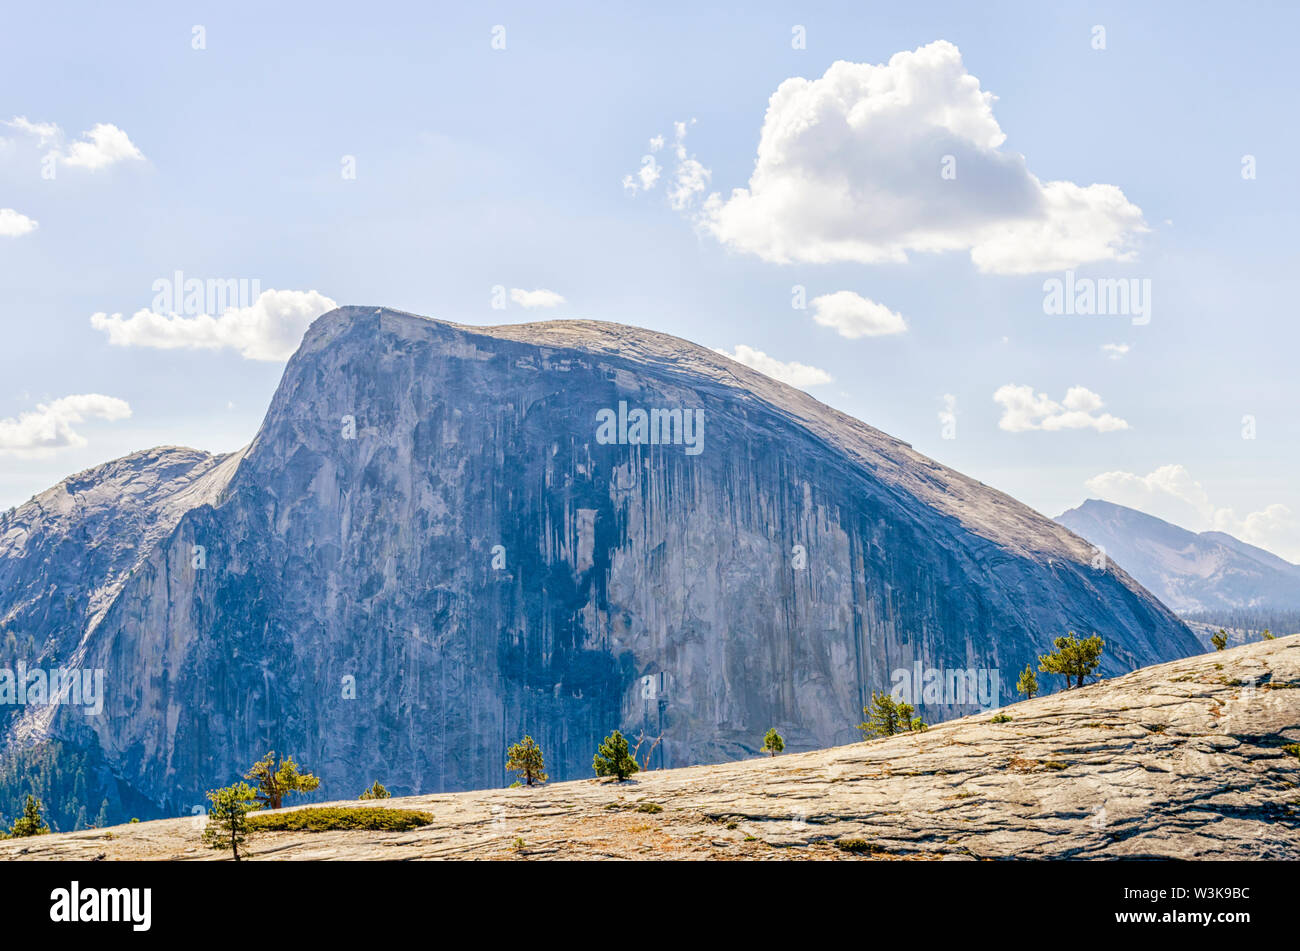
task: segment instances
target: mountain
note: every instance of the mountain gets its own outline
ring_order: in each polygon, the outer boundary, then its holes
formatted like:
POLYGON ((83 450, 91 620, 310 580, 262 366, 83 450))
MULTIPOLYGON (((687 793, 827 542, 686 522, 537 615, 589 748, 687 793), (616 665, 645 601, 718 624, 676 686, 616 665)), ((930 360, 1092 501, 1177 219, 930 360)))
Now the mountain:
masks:
POLYGON ((1105 501, 1091 500, 1058 516, 1057 521, 1100 548, 1168 606, 1179 613, 1230 611, 1243 608, 1289 610, 1300 608, 1300 567, 1222 532, 1194 533, 1136 510, 1105 501))
POLYGON ((767 727, 777 726, 793 751, 851 742, 870 692, 906 682, 929 723, 1013 700, 1016 674, 1068 630, 1105 636, 1104 676, 1200 651, 1192 632, 1120 568, 1093 569, 1090 546, 1058 523, 800 392, 690 342, 641 329, 587 320, 472 328, 374 308, 343 307, 316 320, 288 365, 257 436, 242 452, 219 457, 173 447, 135 455, 73 478, 0 518, 0 664, 103 670, 103 713, 67 705, 15 707, 4 733, 10 758, 55 738, 84 757, 91 816, 103 795, 110 815, 186 815, 270 748, 290 753, 323 779, 321 796, 379 779, 398 795, 504 785, 504 747, 528 732, 542 744, 553 779, 588 777, 597 741, 618 726, 662 767, 722 761, 753 753, 767 727), (660 442, 643 442, 650 420, 660 442))
MULTIPOLYGON (((341 807, 380 805, 428 812, 432 823, 403 833, 351 830, 265 833, 251 836, 241 853, 275 860, 548 859, 1101 859, 1300 860, 1300 760, 1286 748, 1300 741, 1293 696, 1300 687, 1300 634, 1142 669, 1118 678, 1008 706, 999 723, 986 714, 968 716, 927 730, 833 748, 708 766, 640 772, 625 784, 587 780, 542 786, 334 804, 341 807)), ((76 833, 0 841, 0 860, 228 860, 229 853, 203 847, 200 828, 188 816, 76 833)))

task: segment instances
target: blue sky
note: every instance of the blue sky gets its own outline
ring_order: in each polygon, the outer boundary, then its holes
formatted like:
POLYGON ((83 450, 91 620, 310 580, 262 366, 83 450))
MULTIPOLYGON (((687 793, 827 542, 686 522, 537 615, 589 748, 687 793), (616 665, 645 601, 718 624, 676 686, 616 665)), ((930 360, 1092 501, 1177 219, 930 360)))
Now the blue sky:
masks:
POLYGON ((808 392, 1051 515, 1099 494, 1198 529, 1218 527, 1300 561, 1297 346, 1297 91, 1290 47, 1300 16, 1283 4, 1224 8, 1183 4, 853 4, 653 5, 490 4, 464 11, 419 4, 136 4, 130 16, 95 4, 14 7, 0 36, 0 391, 0 508, 19 503, 76 470, 161 443, 232 451, 253 436, 284 366, 264 336, 294 332, 315 301, 382 305, 476 325, 574 316, 635 324, 820 370, 808 392), (179 312, 167 326, 132 316, 152 306, 155 281, 178 271, 195 278, 242 278, 293 296, 248 303, 247 326, 198 327, 199 313, 179 312), (1078 278, 1150 281, 1150 321, 1045 314, 1044 281, 1064 277, 1067 262, 1078 278), (1079 219, 1042 218, 1045 238, 1021 230, 990 266, 991 234, 1052 196, 1053 182, 1089 187, 1079 219), (683 147, 700 183, 674 206, 676 122, 686 123, 683 147), (792 76, 810 81, 778 108, 766 162, 759 151, 769 99, 792 76), (493 309, 496 287, 558 294, 558 305, 493 309), (651 189, 623 187, 649 154, 662 171, 651 189), (822 306, 791 307, 796 284, 822 306), (955 179, 941 178, 941 158, 956 153, 955 179), (839 183, 853 199, 818 205, 839 183), (940 414, 951 405, 957 425, 946 434, 940 414))

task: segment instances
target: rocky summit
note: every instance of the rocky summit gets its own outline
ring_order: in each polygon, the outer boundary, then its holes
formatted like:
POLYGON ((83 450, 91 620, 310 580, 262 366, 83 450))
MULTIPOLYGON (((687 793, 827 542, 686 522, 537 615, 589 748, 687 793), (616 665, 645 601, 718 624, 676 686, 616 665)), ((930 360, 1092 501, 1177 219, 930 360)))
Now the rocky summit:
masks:
MULTIPOLYGON (((250 839, 245 853, 253 859, 704 859, 974 859, 1051 858, 1300 859, 1300 719, 1300 634, 1143 669, 1125 676, 945 723, 925 731, 823 750, 707 766, 640 773, 622 783, 594 779, 533 787, 392 799, 371 804, 430 812, 433 823, 407 832, 330 831, 262 833, 250 839)), ((200 843, 201 821, 184 818, 0 842, 0 859, 229 859, 200 843)))
POLYGON ((190 814, 210 788, 232 782, 269 748, 290 753, 322 779, 322 798, 378 777, 399 796, 503 786, 505 746, 528 732, 543 745, 554 780, 588 777, 596 743, 614 727, 644 741, 656 768, 719 763, 752 755, 770 726, 797 752, 851 743, 871 691, 901 687, 931 724, 1013 701, 1016 675, 1068 631, 1104 637, 1106 677, 1200 651, 1190 630, 1120 568, 1062 525, 802 393, 695 344, 638 328, 583 320, 472 328, 371 307, 343 307, 316 320, 288 365, 260 430, 245 450, 222 457, 175 447, 137 454, 75 476, 0 518, 0 667, 103 670, 102 712, 63 703, 2 708, 8 758, 56 740, 83 756, 92 817, 102 789, 110 817, 190 814))

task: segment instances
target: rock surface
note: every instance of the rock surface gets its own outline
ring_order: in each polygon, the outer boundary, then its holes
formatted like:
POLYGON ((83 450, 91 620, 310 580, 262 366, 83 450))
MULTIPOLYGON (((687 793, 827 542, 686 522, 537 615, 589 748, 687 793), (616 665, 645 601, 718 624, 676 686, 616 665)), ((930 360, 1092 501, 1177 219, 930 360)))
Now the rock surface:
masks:
MULTIPOLYGON (((834 859, 858 856, 885 859, 1136 858, 1221 859, 1300 859, 1300 760, 1282 748, 1300 741, 1300 634, 1152 667, 1119 678, 1008 706, 1001 723, 982 713, 911 734, 824 750, 708 766, 640 773, 626 783, 590 780, 549 785, 386 800, 381 805, 429 811, 436 817, 432 825, 404 833, 338 832, 262 834, 248 843, 253 859, 589 859, 834 859)), ((0 843, 1 859, 220 859, 224 855, 202 847, 196 820, 173 819, 0 843)))
MULTIPOLYGON (((209 788, 232 781, 269 748, 291 753, 336 789, 379 775, 402 794, 501 786, 505 745, 530 732, 549 752, 553 779, 587 776, 595 743, 613 728, 657 738, 656 767, 718 762, 751 754, 770 725, 797 751, 848 743, 872 690, 890 689, 896 672, 967 671, 995 689, 984 705, 1012 700, 1016 674, 1068 630, 1106 638, 1105 675, 1198 652, 1193 633, 1119 568, 1093 569, 1091 546, 1048 518, 806 395, 690 342, 636 328, 586 321, 468 328, 375 308, 342 308, 315 321, 288 367, 261 429, 247 450, 220 460, 195 453, 164 498, 122 487, 85 506, 86 490, 52 489, 67 507, 55 520, 22 507, 4 521, 0 568, 30 580, 19 603, 0 593, 0 622, 31 629, 43 666, 69 661, 105 671, 107 702, 99 718, 66 708, 31 710, 7 732, 11 745, 53 736, 93 752, 135 801, 156 803, 156 815, 188 815, 209 788), (703 446, 604 444, 596 438, 598 412, 628 408, 703 411, 703 446), (110 558, 55 544, 96 524, 121 525, 122 551, 110 558), (89 590, 85 623, 40 617, 37 608, 72 584, 89 590)), ((920 712, 930 723, 974 711, 974 696, 917 696, 920 712)), ((171 457, 163 450, 140 474, 149 486, 171 484, 151 473, 171 457)))

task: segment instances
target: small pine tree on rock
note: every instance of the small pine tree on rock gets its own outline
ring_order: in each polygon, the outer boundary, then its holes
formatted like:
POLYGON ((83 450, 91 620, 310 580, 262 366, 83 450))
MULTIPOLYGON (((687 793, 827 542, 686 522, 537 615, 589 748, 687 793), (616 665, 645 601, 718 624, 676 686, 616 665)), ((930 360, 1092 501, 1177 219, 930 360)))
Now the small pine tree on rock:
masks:
POLYGON ((1103 639, 1095 635, 1082 640, 1077 639, 1074 632, 1069 632, 1067 636, 1054 639, 1055 651, 1040 657, 1039 671, 1064 676, 1066 680, 1066 690, 1072 685, 1082 688, 1084 678, 1094 673, 1099 665, 1104 646, 1103 639))
POLYGON ((202 836, 203 842, 213 849, 230 849, 235 862, 240 861, 239 847, 243 845, 249 832, 248 813, 255 808, 255 804, 258 800, 257 791, 245 782, 239 782, 229 787, 210 791, 206 795, 212 804, 202 836))
POLYGON ((389 792, 377 779, 373 785, 362 793, 359 797, 360 800, 365 800, 386 799, 392 797, 389 792))
POLYGON ((289 794, 313 791, 319 787, 320 779, 309 773, 301 773, 297 764, 291 757, 284 757, 276 768, 274 751, 271 751, 254 765, 244 778, 257 784, 256 800, 269 809, 281 808, 284 797, 289 794))
POLYGON ((1217 633, 1212 635, 1210 639, 1212 644, 1217 651, 1221 651, 1225 649, 1228 641, 1226 630, 1221 628, 1217 633))
POLYGON ((506 771, 520 773, 526 786, 531 786, 537 783, 545 783, 548 777, 544 770, 544 758, 542 749, 530 735, 526 735, 523 740, 509 747, 507 751, 506 771))
POLYGON ((29 793, 25 802, 23 815, 15 821, 10 831, 10 835, 15 838, 40 835, 50 833, 50 828, 43 821, 41 815, 42 802, 29 793))
POLYGON ((1025 694, 1030 700, 1037 694, 1039 687, 1036 677, 1029 664, 1021 673, 1017 683, 1017 692, 1025 694))
POLYGON ((593 759, 593 768, 598 776, 614 776, 619 781, 623 781, 639 770, 638 762, 630 755, 628 742, 619 730, 614 730, 600 745, 593 759))
POLYGON ((871 704, 862 709, 867 719, 857 727, 864 732, 864 738, 892 736, 902 732, 913 731, 924 731, 928 728, 921 718, 914 716, 915 710, 911 704, 901 700, 895 700, 890 694, 872 692, 871 704))
POLYGON ((765 735, 761 751, 768 752, 770 756, 774 756, 784 750, 784 741, 780 734, 774 728, 770 728, 765 735))

